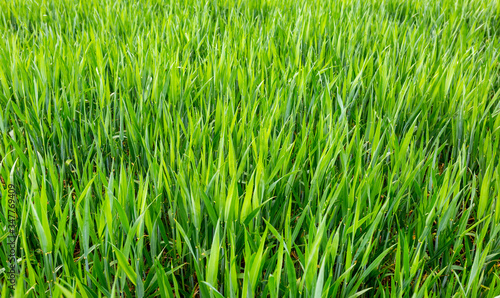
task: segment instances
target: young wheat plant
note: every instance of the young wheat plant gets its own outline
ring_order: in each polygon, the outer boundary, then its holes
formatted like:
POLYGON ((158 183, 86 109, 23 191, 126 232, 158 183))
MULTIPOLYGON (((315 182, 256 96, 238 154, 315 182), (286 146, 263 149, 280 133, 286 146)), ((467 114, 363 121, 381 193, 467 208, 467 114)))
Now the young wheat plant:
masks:
POLYGON ((0 236, 0 297, 494 297, 500 295, 500 0, 136 0, 0 0, 0 175, 1 179, 0 236))

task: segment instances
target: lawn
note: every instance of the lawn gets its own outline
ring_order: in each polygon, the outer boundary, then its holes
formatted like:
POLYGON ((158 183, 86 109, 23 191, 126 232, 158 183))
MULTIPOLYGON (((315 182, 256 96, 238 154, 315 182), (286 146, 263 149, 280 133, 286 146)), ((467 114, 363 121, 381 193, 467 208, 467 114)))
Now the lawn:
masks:
POLYGON ((0 297, 431 297, 494 297, 500 295, 500 0, 165 0, 0 0, 0 211, 0 297))

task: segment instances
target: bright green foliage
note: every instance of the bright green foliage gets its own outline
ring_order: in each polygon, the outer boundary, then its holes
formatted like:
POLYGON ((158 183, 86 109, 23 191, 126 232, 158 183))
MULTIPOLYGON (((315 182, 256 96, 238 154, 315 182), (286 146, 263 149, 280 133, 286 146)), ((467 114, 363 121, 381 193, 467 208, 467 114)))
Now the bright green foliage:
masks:
POLYGON ((2 296, 131 297, 492 297, 500 294, 500 0, 220 0, 142 1, 114 0, 0 0, 0 174, 2 178, 0 271, 2 296), (18 196, 18 281, 13 292, 7 280, 7 184, 14 183, 18 196))

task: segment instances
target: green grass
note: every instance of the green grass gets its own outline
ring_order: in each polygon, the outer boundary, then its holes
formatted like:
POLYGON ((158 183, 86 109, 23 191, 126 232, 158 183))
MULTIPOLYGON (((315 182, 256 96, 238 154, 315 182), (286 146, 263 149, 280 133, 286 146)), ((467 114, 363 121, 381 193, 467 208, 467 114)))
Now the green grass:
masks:
POLYGON ((0 0, 0 174, 2 178, 0 271, 2 296, 59 297, 193 297, 492 297, 500 295, 500 0, 370 0, 144 1, 0 0), (8 289, 8 185, 13 183, 18 194, 17 283, 14 290, 8 289))

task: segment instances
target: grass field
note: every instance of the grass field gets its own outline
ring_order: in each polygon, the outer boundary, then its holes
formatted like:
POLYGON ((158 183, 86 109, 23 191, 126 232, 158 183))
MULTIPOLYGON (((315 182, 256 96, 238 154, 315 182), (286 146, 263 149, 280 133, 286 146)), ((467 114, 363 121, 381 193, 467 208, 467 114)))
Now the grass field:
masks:
POLYGON ((252 1, 222 0, 140 1, 116 0, 0 0, 0 174, 1 178, 0 251, 1 297, 38 297, 494 297, 500 294, 500 1, 496 0, 262 0, 252 1))

